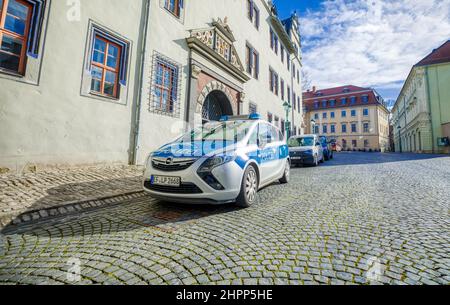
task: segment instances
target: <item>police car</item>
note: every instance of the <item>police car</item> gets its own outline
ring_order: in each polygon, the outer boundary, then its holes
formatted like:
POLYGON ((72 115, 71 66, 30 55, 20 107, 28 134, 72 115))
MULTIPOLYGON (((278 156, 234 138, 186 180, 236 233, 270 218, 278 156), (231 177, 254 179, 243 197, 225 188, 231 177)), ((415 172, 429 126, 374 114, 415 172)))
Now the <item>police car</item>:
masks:
POLYGON ((218 122, 210 122, 185 134, 173 142, 164 146, 150 155, 147 160, 143 183, 144 188, 152 197, 165 201, 194 204, 198 203, 219 204, 234 202, 240 207, 249 207, 257 201, 257 194, 258 190, 276 181, 288 184, 290 176, 290 158, 287 144, 281 131, 273 125, 265 121, 257 114, 248 116, 224 117, 218 122))

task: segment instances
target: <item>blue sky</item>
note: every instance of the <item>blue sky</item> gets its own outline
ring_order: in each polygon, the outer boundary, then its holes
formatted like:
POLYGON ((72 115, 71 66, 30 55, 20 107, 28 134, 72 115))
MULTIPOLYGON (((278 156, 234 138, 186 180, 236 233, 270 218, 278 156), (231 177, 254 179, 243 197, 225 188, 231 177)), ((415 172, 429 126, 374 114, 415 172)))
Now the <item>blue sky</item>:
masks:
POLYGON ((288 17, 295 9, 300 17, 303 51, 303 65, 313 84, 320 88, 352 84, 360 86, 374 87, 386 99, 396 99, 412 66, 450 38, 450 0, 275 0, 280 17, 288 17))

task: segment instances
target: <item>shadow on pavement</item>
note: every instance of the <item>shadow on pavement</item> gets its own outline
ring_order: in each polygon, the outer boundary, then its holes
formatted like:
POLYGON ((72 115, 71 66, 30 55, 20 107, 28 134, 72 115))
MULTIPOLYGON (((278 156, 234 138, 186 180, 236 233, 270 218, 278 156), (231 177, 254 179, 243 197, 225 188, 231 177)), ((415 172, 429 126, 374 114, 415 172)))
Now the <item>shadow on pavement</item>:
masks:
MULTIPOLYGON (((181 223, 188 223, 206 217, 221 213, 226 213, 238 210, 234 205, 190 205, 165 202, 154 199, 147 194, 141 193, 135 198, 118 201, 111 200, 98 207, 87 207, 80 210, 74 209, 72 205, 66 206, 67 201, 60 201, 62 197, 72 200, 81 200, 94 197, 99 194, 98 190, 102 188, 110 189, 115 186, 124 191, 126 190, 133 191, 140 190, 140 176, 137 180, 133 178, 105 180, 83 183, 73 183, 51 188, 47 191, 48 195, 38 200, 19 215, 12 219, 10 223, 3 228, 0 233, 5 235, 14 234, 24 234, 36 236, 48 236, 54 228, 58 229, 60 237, 71 235, 105 234, 123 231, 130 231, 138 228, 147 227, 169 233, 178 229, 181 223), (17 225, 13 224, 15 218, 36 213, 43 209, 47 212, 63 208, 71 210, 66 214, 42 218, 29 222, 25 222, 17 225), (132 186, 127 188, 126 185, 132 186)), ((103 195, 108 196, 115 195, 104 191, 103 195)), ((52 238, 56 232, 52 232, 52 238)))

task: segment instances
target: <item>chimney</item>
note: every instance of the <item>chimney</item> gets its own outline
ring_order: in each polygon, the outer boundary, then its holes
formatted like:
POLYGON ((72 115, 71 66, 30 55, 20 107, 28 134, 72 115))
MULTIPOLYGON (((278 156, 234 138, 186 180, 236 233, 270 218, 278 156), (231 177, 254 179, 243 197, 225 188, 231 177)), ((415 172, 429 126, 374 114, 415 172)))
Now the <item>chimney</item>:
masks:
POLYGON ((315 93, 316 91, 316 86, 313 86, 312 88, 312 92, 315 93))

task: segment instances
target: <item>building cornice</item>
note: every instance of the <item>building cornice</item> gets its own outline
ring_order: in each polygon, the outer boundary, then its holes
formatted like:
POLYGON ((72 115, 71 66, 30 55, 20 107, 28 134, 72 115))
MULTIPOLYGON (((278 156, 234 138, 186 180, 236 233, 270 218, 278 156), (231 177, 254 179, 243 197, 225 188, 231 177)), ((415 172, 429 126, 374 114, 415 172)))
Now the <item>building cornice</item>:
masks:
MULTIPOLYGON (((326 95, 309 98, 304 98, 304 101, 312 100, 312 101, 316 100, 320 100, 324 98, 337 97, 348 96, 352 96, 357 94, 366 93, 373 93, 373 90, 372 90, 368 89, 370 90, 357 91, 345 93, 336 94, 332 95, 326 95)), ((319 91, 320 93, 320 90, 319 91)))

